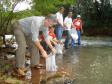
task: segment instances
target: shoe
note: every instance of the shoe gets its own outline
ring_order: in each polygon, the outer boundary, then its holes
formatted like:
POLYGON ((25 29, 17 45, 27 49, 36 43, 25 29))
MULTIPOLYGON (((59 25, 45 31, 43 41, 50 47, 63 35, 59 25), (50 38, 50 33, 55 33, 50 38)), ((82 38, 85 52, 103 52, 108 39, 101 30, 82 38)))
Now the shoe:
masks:
POLYGON ((78 41, 78 45, 81 45, 80 41, 79 43, 78 41))
POLYGON ((16 68, 16 72, 21 76, 25 76, 25 74, 24 70, 20 68, 16 68))
POLYGON ((27 70, 26 68, 21 68, 21 71, 22 69, 25 73, 27 70))
POLYGON ((44 65, 43 64, 39 64, 36 66, 44 67, 44 65))
POLYGON ((44 67, 44 65, 42 64, 37 64, 39 65, 35 65, 30 68, 39 69, 40 69, 44 67))
POLYGON ((72 49, 76 47, 75 46, 71 46, 72 49))
POLYGON ((67 47, 65 47, 65 49, 70 49, 67 47))

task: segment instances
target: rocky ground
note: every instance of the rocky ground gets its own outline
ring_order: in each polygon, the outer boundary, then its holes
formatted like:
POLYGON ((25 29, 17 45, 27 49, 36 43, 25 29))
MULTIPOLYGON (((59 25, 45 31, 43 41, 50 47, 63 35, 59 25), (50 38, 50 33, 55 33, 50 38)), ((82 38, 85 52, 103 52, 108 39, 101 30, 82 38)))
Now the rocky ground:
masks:
MULTIPOLYGON (((71 78, 68 73, 63 70, 65 69, 61 69, 56 72, 51 72, 53 73, 49 72, 51 73, 46 72, 45 68, 38 70, 33 70, 35 71, 31 70, 30 72, 33 74, 30 75, 29 76, 31 77, 20 77, 14 72, 15 58, 15 48, 14 48, 10 46, 6 46, 2 45, 0 48, 0 84, 31 84, 32 81, 32 84, 37 84, 39 83, 40 81, 40 84, 74 84, 73 81, 74 83, 74 79, 71 78), (40 75, 40 77, 37 77, 38 75, 37 76, 38 72, 40 75), (37 83, 37 79, 39 78, 38 83, 37 83), (36 80, 33 79, 37 78, 36 79, 36 80), (35 74, 37 75, 32 75, 35 74), (29 79, 26 79, 27 78, 29 79)), ((28 52, 26 52, 26 53, 27 63, 30 56, 28 52)), ((46 63, 42 61, 44 60, 43 59, 41 60, 42 62, 40 63, 46 63)))

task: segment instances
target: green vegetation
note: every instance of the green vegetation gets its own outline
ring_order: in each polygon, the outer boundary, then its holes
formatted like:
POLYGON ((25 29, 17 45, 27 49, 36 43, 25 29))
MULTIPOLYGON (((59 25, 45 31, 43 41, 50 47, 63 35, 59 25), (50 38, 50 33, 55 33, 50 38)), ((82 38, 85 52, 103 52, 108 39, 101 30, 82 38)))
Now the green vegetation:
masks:
POLYGON ((49 13, 56 13, 56 12, 60 6, 64 6, 65 7, 69 5, 69 8, 72 3, 72 6, 75 2, 74 1, 76 0, 42 0, 44 1, 38 0, 34 0, 35 3, 33 8, 35 9, 34 12, 37 8, 37 11, 42 15, 47 15, 49 13))
POLYGON ((12 0, 15 2, 11 3, 11 0, 3 0, 2 2, 0 1, 1 4, 0 5, 0 35, 3 35, 7 33, 10 29, 7 28, 10 27, 11 22, 13 19, 17 19, 26 17, 36 15, 46 15, 50 13, 55 13, 57 12, 59 7, 62 6, 66 7, 65 8, 65 11, 64 16, 66 16, 68 11, 71 10, 72 10, 74 15, 73 18, 75 18, 77 14, 81 14, 83 20, 84 26, 83 26, 85 34, 87 35, 102 34, 106 34, 102 32, 110 32, 107 34, 112 35, 112 33, 109 31, 112 31, 112 4, 110 4, 110 0, 100 0, 100 3, 95 0, 64 0, 33 0, 32 5, 33 3, 32 9, 30 10, 26 10, 14 13, 12 12, 17 3, 18 3, 22 0, 12 0), (8 7, 9 8, 5 9, 3 7, 4 5, 8 7), (92 34, 90 33, 93 32, 92 34))
POLYGON ((71 4, 74 4, 74 0, 33 0, 33 5, 31 10, 27 10, 14 13, 13 12, 14 7, 18 4, 16 3, 18 3, 22 0, 12 0, 14 1, 12 5, 11 0, 10 1, 6 0, 2 1, 2 2, 0 1, 2 4, 0 4, 0 27, 1 29, 0 34, 4 34, 8 32, 7 31, 8 25, 10 25, 12 19, 16 19, 23 18, 28 16, 37 15, 46 15, 50 13, 56 13, 56 12, 60 6, 66 6, 64 7, 68 6, 69 8, 71 4), (4 9, 4 6, 7 6, 7 9, 4 9))
POLYGON ((81 14, 82 18, 84 22, 84 31, 86 34, 87 35, 106 35, 104 34, 112 35, 112 33, 109 31, 112 31, 112 3, 111 5, 110 0, 98 0, 101 2, 99 2, 96 0, 82 0, 84 1, 80 0, 77 0, 76 9, 77 9, 77 13, 81 14))

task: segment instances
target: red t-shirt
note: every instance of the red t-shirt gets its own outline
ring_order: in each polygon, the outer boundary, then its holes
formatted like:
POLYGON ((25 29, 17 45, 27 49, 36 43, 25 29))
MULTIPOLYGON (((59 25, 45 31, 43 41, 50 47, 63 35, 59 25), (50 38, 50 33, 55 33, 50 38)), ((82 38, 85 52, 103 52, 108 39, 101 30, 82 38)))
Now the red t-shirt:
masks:
POLYGON ((39 40, 44 40, 44 36, 43 35, 39 35, 39 40))
POLYGON ((82 21, 79 19, 74 19, 73 22, 73 24, 76 28, 76 30, 80 30, 82 25, 82 21))
POLYGON ((52 39, 56 38, 56 37, 55 33, 51 33, 49 30, 49 36, 53 37, 52 38, 52 39))
MULTIPOLYGON (((56 37, 55 33, 51 33, 49 30, 49 36, 53 37, 52 38, 52 39, 56 38, 56 37)), ((42 40, 44 40, 44 36, 43 35, 39 35, 39 39, 42 40)))

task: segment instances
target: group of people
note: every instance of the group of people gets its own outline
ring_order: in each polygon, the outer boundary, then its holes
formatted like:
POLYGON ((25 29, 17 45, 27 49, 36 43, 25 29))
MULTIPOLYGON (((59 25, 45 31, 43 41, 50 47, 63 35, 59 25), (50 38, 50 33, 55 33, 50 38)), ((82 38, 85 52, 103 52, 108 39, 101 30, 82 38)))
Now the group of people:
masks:
POLYGON ((56 28, 56 36, 58 40, 62 39, 62 35, 64 30, 65 36, 65 42, 64 43, 65 49, 68 49, 70 38, 71 38, 71 46, 73 49, 75 45, 75 41, 73 38, 72 39, 70 35, 70 31, 72 28, 76 29, 78 36, 78 45, 80 45, 81 44, 80 39, 80 34, 81 36, 80 30, 83 34, 82 23, 81 16, 79 15, 77 15, 77 18, 73 20, 72 21, 72 17, 73 13, 72 12, 68 12, 68 14, 65 18, 64 20, 63 17, 64 9, 62 6, 57 13, 56 12, 58 24, 56 28))
MULTIPOLYGON (((55 54, 56 52, 56 50, 54 46, 58 44, 59 42, 61 45, 62 41, 62 35, 64 30, 65 32, 65 40, 64 45, 66 49, 68 48, 69 44, 70 35, 69 31, 71 28, 75 28, 77 30, 78 38, 78 45, 80 45, 80 30, 82 30, 82 22, 80 18, 80 15, 78 15, 78 18, 77 18, 72 21, 72 12, 69 12, 67 18, 66 16, 64 20, 63 16, 64 10, 66 10, 62 6, 56 14, 50 14, 47 16, 46 17, 42 16, 34 16, 21 19, 13 23, 12 28, 14 36, 15 34, 16 41, 18 45, 18 48, 16 52, 16 69, 17 73, 24 76, 25 74, 25 57, 26 47, 28 46, 29 51, 31 55, 31 67, 33 68, 37 68, 43 65, 39 65, 40 55, 46 59, 48 57, 48 53, 47 52, 43 47, 47 45, 49 49, 51 52, 55 54), (45 43, 47 44, 43 46, 42 46, 41 42, 44 40, 45 43), (41 30, 42 34, 39 34, 41 30), (54 32, 55 30, 55 34, 54 32), (54 26, 55 25, 57 26, 54 26)), ((74 42, 73 38, 71 42, 74 42)))

